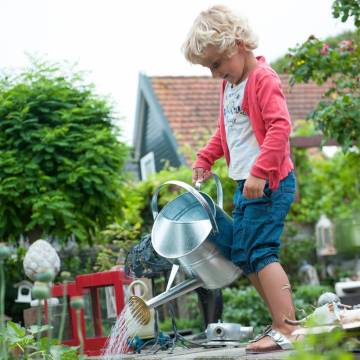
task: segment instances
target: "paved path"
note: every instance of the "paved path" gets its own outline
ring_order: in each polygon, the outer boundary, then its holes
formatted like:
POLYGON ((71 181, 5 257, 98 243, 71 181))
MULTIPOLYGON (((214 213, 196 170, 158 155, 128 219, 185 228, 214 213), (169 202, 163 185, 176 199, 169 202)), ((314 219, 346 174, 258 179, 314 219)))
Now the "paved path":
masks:
MULTIPOLYGON (((120 356, 115 359, 131 360, 135 359, 144 360, 173 360, 177 359, 186 360, 203 360, 212 359, 237 360, 241 359, 254 360, 263 360, 267 359, 272 360, 279 360, 285 358, 292 353, 289 351, 281 351, 264 354, 255 354, 249 355, 245 354, 245 350, 244 347, 225 347, 221 348, 213 348, 209 349, 199 348, 188 349, 180 348, 176 348, 172 354, 167 351, 161 351, 154 355, 144 353, 138 354, 132 354, 120 356)), ((101 359, 101 357, 95 358, 88 358, 91 359, 101 359)))

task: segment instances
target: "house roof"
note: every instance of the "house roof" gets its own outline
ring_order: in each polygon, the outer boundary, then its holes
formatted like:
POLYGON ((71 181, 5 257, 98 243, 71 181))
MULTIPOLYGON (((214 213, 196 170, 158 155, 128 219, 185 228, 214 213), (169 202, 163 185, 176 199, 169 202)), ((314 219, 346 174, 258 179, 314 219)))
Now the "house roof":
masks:
MULTIPOLYGON (((211 131, 215 128, 218 114, 219 98, 219 91, 221 84, 221 80, 204 76, 200 77, 168 76, 155 76, 149 78, 155 95, 160 105, 179 146, 181 147, 186 144, 193 146, 198 145, 198 136, 211 131)), ((288 75, 280 75, 283 89, 292 121, 306 118, 309 113, 313 110, 321 98, 325 90, 329 88, 329 83, 319 86, 314 83, 301 84, 297 84, 290 88, 288 75)))

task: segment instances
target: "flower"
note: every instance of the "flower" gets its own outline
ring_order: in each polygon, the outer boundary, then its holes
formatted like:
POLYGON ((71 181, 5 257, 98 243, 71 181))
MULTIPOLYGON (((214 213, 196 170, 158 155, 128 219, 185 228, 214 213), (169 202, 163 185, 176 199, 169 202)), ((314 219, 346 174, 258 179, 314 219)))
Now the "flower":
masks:
POLYGON ((339 51, 347 51, 351 52, 354 51, 353 44, 352 40, 343 40, 338 43, 339 48, 339 51))
POLYGON ((323 43, 322 49, 320 50, 320 54, 323 55, 327 55, 329 51, 330 45, 327 43, 323 43))

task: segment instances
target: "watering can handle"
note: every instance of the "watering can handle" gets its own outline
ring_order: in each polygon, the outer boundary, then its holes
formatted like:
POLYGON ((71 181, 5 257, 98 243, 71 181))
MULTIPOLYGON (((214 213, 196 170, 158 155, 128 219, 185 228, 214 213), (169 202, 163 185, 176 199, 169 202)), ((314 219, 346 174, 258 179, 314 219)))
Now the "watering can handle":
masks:
POLYGON ((134 287, 137 285, 139 285, 141 287, 142 291, 142 295, 138 296, 142 299, 146 299, 148 295, 148 292, 149 290, 147 286, 143 281, 139 280, 134 280, 133 282, 129 284, 128 288, 128 292, 132 295, 135 295, 134 291, 134 287))
MULTIPOLYGON (((217 188, 217 204, 222 210, 223 208, 223 192, 221 183, 219 178, 216 174, 212 174, 213 179, 214 178, 217 188)), ((196 190, 200 191, 201 186, 202 182, 201 181, 197 181, 194 186, 196 190)))
POLYGON ((154 193, 152 199, 151 204, 151 208, 154 220, 155 220, 159 213, 158 208, 157 202, 159 193, 161 188, 165 185, 175 185, 182 188, 186 190, 194 196, 206 211, 210 220, 213 230, 217 233, 219 232, 217 224, 213 214, 208 204, 201 194, 195 189, 191 186, 181 181, 174 180, 172 181, 168 181, 159 186, 154 193))

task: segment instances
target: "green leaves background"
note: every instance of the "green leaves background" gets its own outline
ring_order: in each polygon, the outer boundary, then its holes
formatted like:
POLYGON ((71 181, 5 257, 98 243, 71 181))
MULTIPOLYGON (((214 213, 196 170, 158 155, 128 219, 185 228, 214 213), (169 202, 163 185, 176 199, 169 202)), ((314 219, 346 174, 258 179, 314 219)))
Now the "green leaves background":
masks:
POLYGON ((64 75, 59 66, 36 62, 32 66, 15 77, 3 76, 0 81, 0 238, 13 240, 25 232, 31 237, 32 231, 56 235, 63 239, 72 234, 82 241, 91 241, 92 234, 99 228, 104 227, 115 214, 121 215, 121 184, 123 180, 122 169, 128 150, 126 146, 118 140, 118 131, 113 123, 113 110, 107 101, 95 95, 93 87, 85 84, 80 74, 64 75))

